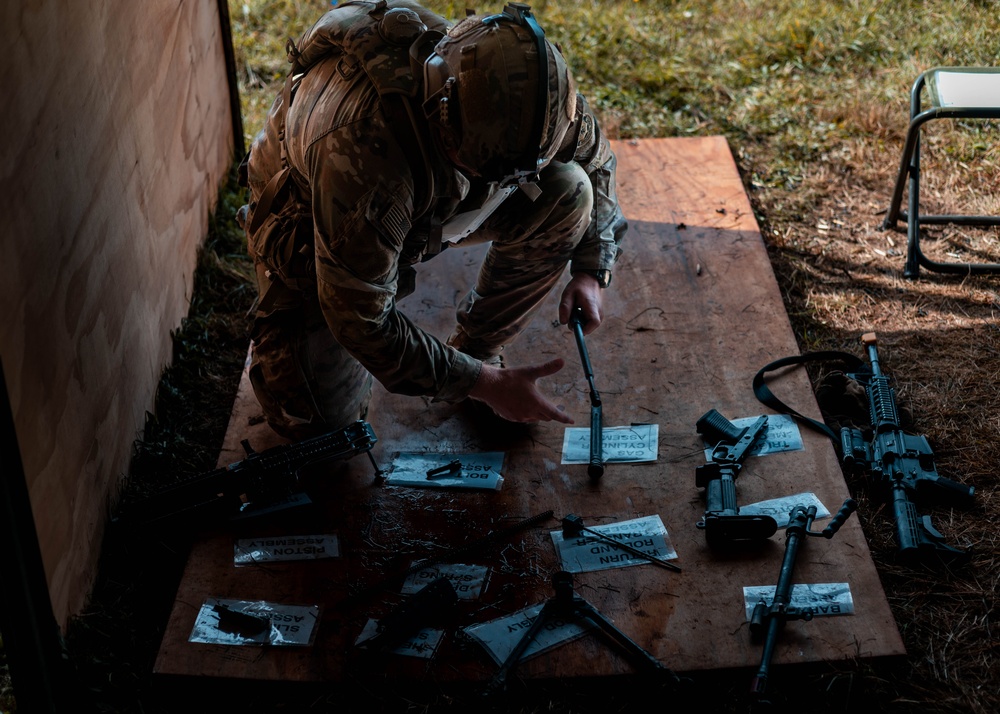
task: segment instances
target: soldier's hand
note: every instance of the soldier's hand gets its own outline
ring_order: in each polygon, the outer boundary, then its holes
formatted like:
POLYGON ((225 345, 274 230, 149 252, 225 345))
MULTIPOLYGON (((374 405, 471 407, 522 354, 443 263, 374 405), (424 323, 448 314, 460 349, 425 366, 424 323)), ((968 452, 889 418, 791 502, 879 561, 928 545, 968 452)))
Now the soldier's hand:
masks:
POLYGON ((572 418, 540 392, 536 383, 538 379, 555 374, 563 367, 564 361, 559 357, 543 364, 516 368, 501 368, 483 364, 480 375, 469 396, 485 403, 500 417, 512 422, 532 423, 546 421, 555 421, 567 424, 574 423, 572 418))
POLYGON ((567 324, 574 308, 578 307, 582 310, 583 322, 583 331, 585 335, 591 333, 601 324, 603 317, 603 291, 596 278, 589 274, 583 273, 575 273, 563 291, 559 306, 559 320, 561 324, 567 324))

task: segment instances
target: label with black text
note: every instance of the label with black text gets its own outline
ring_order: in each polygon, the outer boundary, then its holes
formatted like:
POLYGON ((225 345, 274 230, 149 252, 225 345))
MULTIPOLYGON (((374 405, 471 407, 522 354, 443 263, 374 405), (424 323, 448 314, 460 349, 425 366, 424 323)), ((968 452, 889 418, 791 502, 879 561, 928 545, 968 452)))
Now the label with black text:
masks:
MULTIPOLYGON (((462 632, 470 639, 482 645, 491 658, 498 664, 503 664, 521 640, 529 632, 545 604, 538 604, 508 616, 464 628, 462 632)), ((518 661, 524 661, 541 653, 582 636, 594 626, 589 620, 575 618, 547 617, 546 621, 530 642, 518 661)))
MULTIPOLYGON (((813 617, 847 615, 854 614, 854 603, 848 583, 816 583, 812 584, 794 584, 791 589, 789 607, 794 608, 803 613, 810 613, 813 617)), ((743 588, 746 617, 749 622, 755 607, 760 601, 770 606, 775 595, 776 585, 768 586, 749 586, 743 588)))
MULTIPOLYGON (((606 427, 602 429, 602 459, 604 463, 631 463, 656 462, 658 447, 658 424, 638 424, 629 426, 606 427)), ((567 427, 564 432, 562 464, 586 464, 590 462, 590 428, 567 427)))
POLYGON ((248 601, 214 598, 207 598, 201 606, 189 639, 190 642, 242 646, 252 645, 287 646, 303 646, 312 644, 320 613, 319 606, 293 605, 263 601, 248 601))
POLYGON ((792 509, 801 506, 808 508, 815 505, 816 509, 816 520, 827 518, 831 515, 829 511, 814 493, 807 492, 798 494, 767 500, 740 506, 739 511, 740 515, 764 515, 773 517, 780 529, 788 526, 792 509))
POLYGON ((405 595, 411 595, 440 578, 445 577, 450 581, 455 590, 457 597, 462 600, 475 600, 479 598, 488 576, 489 568, 481 565, 453 564, 434 564, 418 570, 407 575, 400 592, 405 595))
POLYGON ((501 473, 505 456, 504 452, 464 453, 404 453, 397 455, 386 478, 386 483, 392 485, 432 488, 491 490, 496 491, 502 487, 504 479, 501 473))
POLYGON ((339 557, 339 542, 336 534, 325 534, 321 535, 285 536, 271 536, 236 540, 234 547, 234 564, 238 567, 268 562, 308 560, 339 557))
POLYGON ((551 531, 550 534, 564 570, 575 573, 649 564, 649 559, 616 546, 615 542, 620 543, 658 560, 670 560, 678 557, 669 539, 667 530, 658 514, 604 525, 585 526, 601 536, 586 532, 567 538, 562 530, 551 531))

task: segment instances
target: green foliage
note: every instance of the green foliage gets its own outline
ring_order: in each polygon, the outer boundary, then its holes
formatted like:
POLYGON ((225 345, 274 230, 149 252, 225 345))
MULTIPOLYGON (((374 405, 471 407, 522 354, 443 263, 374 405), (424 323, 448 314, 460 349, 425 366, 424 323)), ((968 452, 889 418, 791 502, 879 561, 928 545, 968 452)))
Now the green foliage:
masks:
MULTIPOLYGON (((599 111, 610 135, 622 138, 721 133, 737 144, 752 144, 775 158, 789 175, 802 175, 805 166, 848 138, 870 135, 880 122, 872 114, 892 105, 897 123, 905 118, 909 85, 920 70, 939 64, 974 65, 996 63, 1000 46, 1000 16, 994 2, 939 2, 868 0, 821 2, 814 0, 546 0, 532 4, 548 36, 563 49, 582 91, 599 111)), ((331 6, 326 0, 254 0, 244 3, 230 1, 248 135, 257 132, 285 74, 284 41, 297 36, 331 6)), ((453 20, 464 16, 467 8, 491 13, 503 4, 430 0, 427 6, 453 20)))

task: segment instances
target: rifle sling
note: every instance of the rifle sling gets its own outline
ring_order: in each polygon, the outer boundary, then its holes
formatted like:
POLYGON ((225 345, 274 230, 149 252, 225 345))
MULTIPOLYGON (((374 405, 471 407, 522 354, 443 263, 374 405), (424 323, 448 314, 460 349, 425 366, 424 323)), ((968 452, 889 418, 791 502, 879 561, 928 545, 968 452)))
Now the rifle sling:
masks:
POLYGON ((790 356, 773 361, 760 369, 754 377, 752 382, 755 395, 761 403, 781 413, 787 414, 801 421, 806 425, 826 435, 834 442, 835 446, 840 446, 840 437, 833 430, 824 423, 806 416, 793 409, 777 398, 765 383, 764 374, 784 367, 802 364, 809 362, 830 361, 840 361, 846 363, 848 372, 858 371, 864 364, 863 360, 852 354, 835 350, 833 351, 819 351, 790 356))

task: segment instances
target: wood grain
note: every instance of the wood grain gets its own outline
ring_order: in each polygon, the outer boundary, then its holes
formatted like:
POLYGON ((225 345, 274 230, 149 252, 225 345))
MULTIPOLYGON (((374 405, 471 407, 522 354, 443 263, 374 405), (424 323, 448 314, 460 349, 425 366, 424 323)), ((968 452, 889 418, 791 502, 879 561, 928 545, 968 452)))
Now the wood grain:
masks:
MULTIPOLYGON (((769 361, 798 351, 752 210, 723 137, 617 142, 620 200, 632 227, 608 297, 606 322, 587 341, 607 427, 656 422, 661 433, 656 463, 608 465, 602 480, 591 482, 584 466, 560 464, 564 427, 552 424, 504 428, 484 421, 467 408, 377 392, 369 418, 380 440, 372 453, 387 466, 398 451, 505 451, 505 483, 496 493, 434 491, 377 485, 365 460, 355 458, 329 477, 318 520, 297 527, 336 529, 345 555, 336 561, 254 569, 233 568, 231 534, 207 537, 194 549, 156 665, 161 674, 335 682, 358 669, 350 645, 368 616, 378 617, 400 599, 390 590, 353 611, 339 613, 334 606, 352 586, 373 582, 410 562, 395 552, 418 559, 461 544, 518 520, 552 508, 557 518, 573 512, 591 526, 658 513, 666 526, 684 572, 674 573, 649 565, 576 575, 576 592, 675 672, 757 666, 761 647, 750 641, 742 604, 742 586, 775 584, 785 548, 780 534, 756 552, 727 557, 711 551, 696 526, 705 504, 694 482, 695 468, 705 460, 694 422, 711 407, 732 419, 762 413, 750 387, 754 373, 769 361), (325 612, 316 646, 296 651, 240 651, 187 643, 196 608, 208 595, 323 604, 325 612)), ((903 654, 903 647, 858 522, 853 518, 833 540, 809 539, 800 553, 795 582, 849 582, 855 602, 856 615, 787 624, 774 663, 831 661, 903 654)), ((493 576, 481 602, 460 610, 451 626, 479 623, 552 597, 550 577, 559 567, 548 531, 560 527, 555 521, 473 561, 492 566, 493 576)), ((823 437, 803 432, 805 450, 749 459, 737 485, 740 504, 811 490, 834 512, 849 494, 831 444, 823 437)), ((507 364, 527 364, 563 355, 568 365, 542 385, 584 427, 588 422, 588 391, 571 331, 557 324, 554 295, 521 339, 508 350, 507 364)), ((480 254, 450 250, 421 267, 418 291, 401 306, 415 321, 443 337, 451 331, 454 307, 472 279, 480 254)), ((628 674, 632 665, 594 637, 586 637, 521 665, 521 676, 545 678, 628 674)), ((486 679, 497 669, 480 651, 459 648, 450 635, 432 664, 398 658, 379 664, 378 672, 441 681, 486 679)), ((264 445, 277 441, 258 423, 256 404, 241 391, 222 461, 241 458, 234 447, 247 435, 264 445)), ((771 379, 772 387, 802 412, 819 416, 807 377, 801 370, 771 379)))

